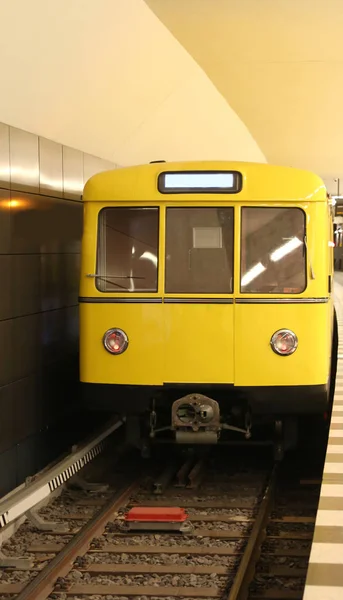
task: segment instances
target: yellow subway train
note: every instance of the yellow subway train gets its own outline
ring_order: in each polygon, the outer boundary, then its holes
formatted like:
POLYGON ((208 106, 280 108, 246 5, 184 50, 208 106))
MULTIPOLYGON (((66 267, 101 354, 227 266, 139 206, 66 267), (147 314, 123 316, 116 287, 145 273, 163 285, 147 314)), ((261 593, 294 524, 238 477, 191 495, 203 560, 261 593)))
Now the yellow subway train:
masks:
POLYGON ((337 353, 337 325, 333 302, 333 207, 322 180, 312 173, 292 168, 253 163, 217 161, 168 163, 158 162, 95 174, 86 184, 83 197, 84 209, 80 291, 80 372, 85 406, 98 410, 108 410, 126 417, 129 431, 138 444, 146 444, 146 440, 169 440, 184 444, 213 444, 240 436, 253 439, 261 424, 270 423, 286 431, 293 431, 300 417, 330 413, 334 385, 337 353))

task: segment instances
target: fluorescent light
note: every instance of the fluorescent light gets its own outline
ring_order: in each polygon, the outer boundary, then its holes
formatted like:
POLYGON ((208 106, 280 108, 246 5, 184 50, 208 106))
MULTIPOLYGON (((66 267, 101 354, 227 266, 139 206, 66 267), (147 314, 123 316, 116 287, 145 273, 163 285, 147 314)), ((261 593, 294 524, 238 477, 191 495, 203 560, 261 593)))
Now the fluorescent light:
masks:
POLYGON ((302 245, 303 242, 301 241, 296 237, 294 237, 289 240, 289 241, 278 248, 270 255, 270 259, 274 262, 276 262, 283 258, 285 256, 290 253, 297 248, 302 245))
POLYGON ((267 269, 266 268, 262 263, 258 263, 253 267, 242 277, 241 282, 241 286, 244 286, 251 282, 263 272, 267 269))

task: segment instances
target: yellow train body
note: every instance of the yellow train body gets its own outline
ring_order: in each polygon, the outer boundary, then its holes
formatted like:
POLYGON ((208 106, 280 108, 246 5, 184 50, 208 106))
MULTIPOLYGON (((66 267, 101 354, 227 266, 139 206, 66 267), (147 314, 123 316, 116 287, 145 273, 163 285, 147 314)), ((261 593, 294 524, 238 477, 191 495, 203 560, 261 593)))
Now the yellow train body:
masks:
MULTIPOLYGON (((139 410, 139 395, 142 391, 142 409, 146 409, 156 391, 179 389, 195 393, 217 389, 238 394, 255 412, 290 413, 321 412, 328 406, 334 319, 332 292, 333 278, 332 209, 323 182, 314 174, 296 169, 249 163, 207 161, 180 163, 157 163, 101 173, 89 179, 84 191, 84 229, 82 245, 80 296, 80 370, 82 383, 101 385, 107 394, 106 407, 115 406, 121 395, 125 399, 120 411, 130 410, 130 394, 135 393, 134 411, 139 410), (105 273, 99 273, 102 252, 112 252, 110 237, 106 237, 107 251, 100 238, 102 213, 111 208, 157 210, 156 251, 148 268, 156 268, 156 285, 153 292, 135 288, 135 282, 110 278, 117 273, 108 273, 109 283, 99 284, 105 273), (304 260, 304 273, 294 265, 287 266, 287 281, 293 279, 290 285, 273 291, 283 246, 278 256, 269 254, 270 269, 274 269, 270 284, 260 287, 250 280, 256 270, 267 270, 257 256, 266 254, 267 250, 259 250, 260 239, 254 229, 259 222, 262 234, 271 226, 264 223, 266 213, 261 210, 270 209, 298 209, 297 224, 304 222, 302 237, 288 237, 294 213, 284 212, 286 237, 282 238, 282 219, 277 218, 282 244, 293 244, 293 240, 299 240, 298 261, 304 260), (201 226, 190 226, 189 272, 201 273, 202 264, 208 263, 203 290, 192 292, 185 267, 180 261, 182 241, 181 232, 184 224, 176 219, 173 236, 167 232, 168 210, 215 208, 224 225, 206 227, 206 212, 197 212, 201 226), (240 183, 235 191, 182 189, 178 191, 161 189, 160 178, 164 174, 234 173, 240 183), (285 328, 296 334, 298 347, 291 355, 281 356, 271 349, 271 335, 285 328), (120 328, 128 335, 128 347, 122 354, 114 356, 103 347, 103 336, 110 328, 120 328), (232 243, 231 287, 214 274, 224 272, 230 252, 221 250, 228 222, 233 231, 226 248, 232 243), (254 257, 256 248, 256 264, 244 275, 243 235, 246 235, 246 256, 254 257), (170 255, 175 257, 171 284, 166 276, 170 255), (168 287, 178 289, 178 269, 186 291, 168 291, 168 287), (220 292, 207 292, 213 278, 220 292), (304 284, 294 284, 296 268, 299 278, 304 284), (254 207, 258 212, 243 212, 254 207), (131 391, 127 398, 123 392, 127 389, 131 391)), ((135 249, 134 245, 124 240, 122 247, 135 249)), ((102 404, 102 393, 91 402, 102 404)), ((268 250, 267 239, 262 240, 268 250)))

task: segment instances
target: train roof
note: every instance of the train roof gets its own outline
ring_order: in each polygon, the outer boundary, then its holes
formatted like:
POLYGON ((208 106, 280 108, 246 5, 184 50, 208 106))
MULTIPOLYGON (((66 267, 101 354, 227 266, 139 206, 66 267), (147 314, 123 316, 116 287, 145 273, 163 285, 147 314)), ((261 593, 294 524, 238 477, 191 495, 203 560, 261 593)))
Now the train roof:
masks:
POLYGON ((175 202, 179 201, 190 202, 195 200, 212 201, 257 201, 261 202, 276 201, 294 201, 298 202, 327 201, 327 195, 325 186, 321 178, 309 171, 288 167, 259 163, 220 161, 195 161, 191 162, 162 162, 121 168, 109 171, 102 172, 91 177, 85 185, 83 197, 84 201, 97 201, 101 202, 114 201, 122 202, 126 201, 175 202), (176 173, 192 172, 230 172, 239 174, 241 184, 237 191, 225 192, 190 192, 190 190, 174 193, 159 190, 159 177, 164 173, 176 173))

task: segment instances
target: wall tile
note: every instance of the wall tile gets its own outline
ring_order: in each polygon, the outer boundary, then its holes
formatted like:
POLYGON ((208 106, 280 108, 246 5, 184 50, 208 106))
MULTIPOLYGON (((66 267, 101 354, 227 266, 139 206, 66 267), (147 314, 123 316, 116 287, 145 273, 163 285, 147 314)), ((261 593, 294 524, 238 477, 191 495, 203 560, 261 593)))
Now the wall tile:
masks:
POLYGON ((62 359, 64 351, 64 332, 66 324, 65 323, 65 309, 59 309, 45 312, 41 314, 41 357, 43 366, 59 361, 62 359))
POLYGON ((63 180, 62 157, 62 145, 41 137, 39 139, 40 183, 40 193, 56 197, 62 197, 63 193, 63 180))
POLYGON ((41 270, 41 311, 47 311, 63 307, 63 290, 65 273, 63 267, 64 254, 40 254, 41 270))
POLYGON ((42 459, 42 440, 51 440, 37 433, 70 413, 79 400, 78 327, 78 301, 83 205, 80 199, 85 179, 100 171, 115 168, 113 164, 15 128, 0 123, 0 280, 2 284, 0 296, 0 421, 0 495, 12 488, 28 475, 33 473, 49 459, 47 452, 42 459))
POLYGON ((80 200, 83 190, 84 181, 83 178, 83 153, 77 150, 64 146, 63 147, 63 194, 65 198, 75 199, 80 200))
POLYGON ((80 281, 80 254, 63 254, 61 257, 61 269, 62 275, 61 279, 62 283, 62 306, 70 306, 78 304, 79 289, 80 281))
MULTIPOLYGON (((13 298, 11 281, 12 279, 12 265, 11 256, 7 255, 0 255, 0 280, 1 284, 0 297, 0 320, 12 318, 13 314, 13 298)), ((1 370, 1 364, 0 367, 1 370)))
POLYGON ((41 424, 41 418, 40 414, 41 410, 40 380, 36 373, 23 379, 13 382, 12 387, 16 414, 21 416, 15 419, 14 428, 14 436, 16 443, 25 438, 35 433, 39 428, 41 424))
POLYGON ((5 188, 10 188, 10 164, 9 141, 9 126, 2 123, 0 123, 0 187, 5 188))
POLYGON ((17 449, 15 445, 14 445, 6 451, 0 454, 0 496, 4 496, 17 485, 17 449))
POLYGON ((19 318, 13 319, 12 329, 14 354, 13 375, 13 380, 19 380, 32 375, 38 371, 40 367, 41 355, 40 348, 41 326, 41 314, 35 314, 19 318))
POLYGON ((55 420, 57 416, 63 414, 63 410, 62 406, 64 397, 67 391, 64 385, 64 378, 63 361, 59 361, 44 365, 41 372, 41 380, 42 408, 43 422, 49 424, 55 420))
POLYGON ((31 254, 40 252, 41 238, 44 233, 44 217, 49 205, 49 199, 36 195, 11 191, 11 252, 18 254, 31 254))
POLYGON ((0 453, 9 448, 13 444, 14 434, 14 422, 16 417, 14 404, 12 394, 12 390, 11 385, 8 385, 0 387, 0 416, 1 414, 0 423, 0 453))
POLYGON ((57 204, 58 212, 56 211, 56 222, 59 223, 59 235, 58 239, 60 243, 60 247, 59 251, 63 253, 80 253, 81 247, 82 228, 83 220, 83 204, 79 202, 63 200, 57 204))
POLYGON ((13 320, 7 320, 3 321, 0 321, 0 386, 6 385, 13 381, 14 367, 15 355, 14 357, 13 350, 14 346, 13 341, 13 320))
POLYGON ((78 346, 79 334, 79 309, 78 305, 74 306, 70 306, 64 309, 64 340, 65 350, 66 356, 77 356, 79 350, 78 346))
POLYGON ((39 192, 39 169, 38 146, 38 136, 16 128, 10 127, 10 184, 12 190, 34 192, 39 192))
POLYGON ((74 202, 51 197, 19 193, 11 193, 11 251, 16 254, 39 253, 55 253, 75 251, 79 252, 82 232, 82 203, 74 202))
POLYGON ((10 252, 10 240, 11 230, 10 211, 11 213, 10 204, 10 192, 6 190, 0 189, 0 254, 4 254, 10 252))
POLYGON ((21 255, 11 255, 12 276, 13 317, 17 317, 35 313, 38 313, 41 309, 41 293, 40 254, 26 254, 21 255))

